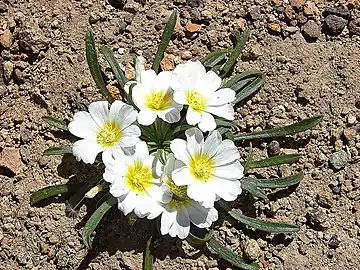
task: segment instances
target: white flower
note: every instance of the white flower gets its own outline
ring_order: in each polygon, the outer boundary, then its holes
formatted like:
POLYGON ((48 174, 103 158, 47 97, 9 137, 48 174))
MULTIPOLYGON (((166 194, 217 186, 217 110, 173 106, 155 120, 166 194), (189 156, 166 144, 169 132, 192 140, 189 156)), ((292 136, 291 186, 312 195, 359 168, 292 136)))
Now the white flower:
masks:
POLYGON ((216 221, 218 217, 218 212, 214 207, 206 208, 199 203, 191 199, 187 195, 186 186, 182 186, 180 187, 176 185, 171 178, 171 174, 176 166, 173 154, 169 154, 169 157, 165 166, 162 178, 163 183, 171 193, 171 201, 164 206, 164 210, 161 217, 161 231, 162 235, 168 234, 173 237, 177 236, 181 239, 185 239, 188 235, 190 230, 190 222, 200 228, 207 228, 211 226, 212 222, 216 221))
POLYGON ((239 179, 243 177, 243 168, 239 161, 239 154, 237 148, 231 140, 222 140, 220 133, 216 131, 211 132, 204 142, 203 133, 198 128, 190 128, 185 133, 187 141, 180 139, 175 139, 171 142, 170 147, 176 159, 182 162, 181 167, 174 170, 172 174, 172 178, 176 185, 180 186, 187 185, 187 195, 191 198, 197 201, 202 202, 205 207, 212 207, 215 200, 221 198, 227 201, 235 200, 241 192, 241 188, 239 179))
POLYGON ((132 97, 135 104, 139 109, 140 111, 137 118, 139 124, 144 125, 151 125, 156 119, 158 117, 169 123, 179 122, 180 118, 180 112, 182 109, 182 105, 180 105, 173 100, 173 91, 170 87, 171 72, 165 71, 161 72, 157 75, 154 70, 147 70, 141 72, 138 83, 132 88, 132 97))
POLYGON ((197 62, 189 61, 184 64, 180 64, 174 69, 171 84, 172 89, 174 89, 174 99, 178 104, 188 105, 186 120, 189 125, 197 125, 203 132, 207 131, 211 131, 216 128, 216 124, 213 115, 219 116, 229 120, 234 120, 234 111, 233 107, 230 103, 235 100, 235 92, 229 88, 218 89, 221 85, 221 79, 215 72, 211 71, 206 72, 205 68, 198 60, 197 62))
POLYGON ((148 148, 145 142, 141 141, 136 146, 134 155, 128 156, 120 152, 116 152, 113 160, 106 164, 105 172, 103 176, 105 181, 111 183, 110 188, 110 193, 118 199, 118 208, 126 215, 133 211, 139 218, 147 217, 148 219, 152 219, 160 215, 163 210, 161 203, 167 203, 171 198, 162 190, 160 180, 161 164, 153 154, 149 155, 148 148))
POLYGON ((109 110, 107 101, 99 101, 91 103, 88 108, 89 112, 82 111, 75 113, 73 121, 69 123, 68 127, 70 132, 74 135, 83 139, 75 142, 72 147, 73 154, 78 160, 82 160, 86 163, 94 163, 96 157, 98 153, 103 152, 102 157, 103 161, 110 160, 115 151, 128 151, 128 148, 134 147, 138 143, 141 133, 140 128, 132 124, 136 119, 137 115, 137 111, 131 106, 117 100, 111 106, 110 110, 109 110))

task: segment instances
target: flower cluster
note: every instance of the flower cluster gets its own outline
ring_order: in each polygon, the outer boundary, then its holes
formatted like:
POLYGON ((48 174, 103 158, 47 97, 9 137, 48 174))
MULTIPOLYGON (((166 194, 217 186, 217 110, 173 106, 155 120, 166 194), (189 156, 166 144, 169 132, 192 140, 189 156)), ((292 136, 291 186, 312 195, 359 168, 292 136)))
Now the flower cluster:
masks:
POLYGON ((152 219, 161 216, 161 233, 184 239, 189 235, 190 223, 200 228, 208 228, 219 217, 213 203, 221 198, 226 201, 234 201, 241 192, 240 179, 243 175, 243 168, 239 161, 239 154, 232 140, 223 140, 216 128, 215 116, 230 120, 234 120, 234 110, 231 104, 235 99, 235 92, 229 88, 220 88, 222 81, 216 73, 206 70, 200 62, 189 61, 179 65, 171 72, 164 71, 157 74, 152 70, 141 70, 134 87, 129 86, 135 82, 129 82, 124 88, 130 94, 133 106, 118 100, 109 105, 107 101, 98 101, 89 105, 88 112, 77 112, 69 126, 69 132, 83 139, 74 142, 73 153, 77 159, 87 163, 94 163, 98 154, 102 152, 102 161, 105 165, 104 180, 110 184, 110 193, 118 200, 118 207, 125 215, 134 212, 138 217, 152 219), (144 129, 159 122, 172 124, 181 123, 186 120, 187 125, 198 127, 189 127, 182 138, 173 138, 165 152, 165 156, 149 148, 150 143, 145 137, 144 129), (181 112, 186 108, 186 115, 181 112), (204 139, 204 132, 208 133, 204 139))

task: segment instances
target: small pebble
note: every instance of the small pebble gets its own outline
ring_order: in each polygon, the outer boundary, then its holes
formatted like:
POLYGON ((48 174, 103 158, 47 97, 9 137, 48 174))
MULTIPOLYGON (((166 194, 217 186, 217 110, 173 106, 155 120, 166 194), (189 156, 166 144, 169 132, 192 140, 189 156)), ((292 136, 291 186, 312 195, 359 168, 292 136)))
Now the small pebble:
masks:
POLYGON ((267 151, 269 156, 276 156, 280 154, 280 145, 278 141, 274 140, 270 142, 267 147, 267 151))
POLYGON ((329 160, 330 164, 334 169, 339 170, 343 168, 347 165, 348 159, 347 153, 343 150, 342 150, 332 153, 329 160))

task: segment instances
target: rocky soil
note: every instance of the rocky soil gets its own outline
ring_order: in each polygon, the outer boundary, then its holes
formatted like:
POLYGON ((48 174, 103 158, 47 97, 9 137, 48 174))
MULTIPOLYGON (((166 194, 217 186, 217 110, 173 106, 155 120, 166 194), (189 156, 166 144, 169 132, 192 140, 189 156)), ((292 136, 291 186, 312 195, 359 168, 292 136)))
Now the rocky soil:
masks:
MULTIPOLYGON (((289 123, 320 114, 324 115, 324 121, 314 129, 293 137, 274 141, 254 142, 256 158, 298 151, 304 155, 298 163, 255 172, 257 177, 274 177, 285 176, 303 170, 307 176, 296 189, 270 191, 269 203, 243 195, 240 205, 248 215, 268 220, 292 222, 301 226, 301 232, 293 235, 272 235, 241 228, 222 218, 218 225, 219 237, 233 250, 249 258, 257 258, 263 269, 317 269, 321 270, 360 269, 360 50, 360 4, 358 0, 325 1, 321 0, 248 0, 244 1, 212 0, 98 0, 57 1, 37 0, 0 0, 0 42, 1 46, 0 113, 0 269, 141 269, 143 241, 145 236, 146 221, 139 221, 132 225, 116 208, 110 211, 97 230, 93 251, 87 251, 81 241, 81 229, 94 206, 83 206, 76 217, 66 215, 66 204, 61 200, 43 207, 30 207, 29 198, 31 192, 46 186, 71 181, 87 181, 88 167, 78 163, 71 157, 43 157, 41 152, 50 146, 69 145, 74 138, 62 132, 52 130, 41 118, 47 114, 68 121, 80 106, 100 98, 88 70, 85 58, 84 38, 87 27, 92 27, 98 44, 109 44, 129 78, 133 75, 130 53, 142 54, 151 64, 165 23, 172 9, 177 8, 180 14, 175 34, 162 64, 163 69, 172 69, 176 64, 189 59, 198 59, 210 51, 231 46, 233 38, 246 27, 251 28, 251 37, 236 67, 236 73, 248 69, 258 69, 266 74, 267 83, 260 93, 238 110, 237 122, 239 131, 261 130, 289 123)), ((155 269, 232 269, 230 265, 210 253, 192 248, 185 242, 166 237, 157 243, 155 269)), ((249 150, 249 144, 238 144, 243 158, 249 150)), ((105 70, 110 85, 114 85, 114 79, 109 70, 105 70)))

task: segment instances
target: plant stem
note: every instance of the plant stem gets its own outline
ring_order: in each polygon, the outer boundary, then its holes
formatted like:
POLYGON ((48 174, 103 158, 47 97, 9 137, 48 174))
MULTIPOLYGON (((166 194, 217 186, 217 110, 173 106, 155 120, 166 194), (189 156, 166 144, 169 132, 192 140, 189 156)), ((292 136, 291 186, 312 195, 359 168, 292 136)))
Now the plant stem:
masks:
POLYGON ((143 253, 143 265, 142 269, 145 270, 153 270, 154 254, 153 256, 154 246, 155 230, 155 226, 154 222, 150 221, 148 235, 146 242, 145 249, 143 253))

